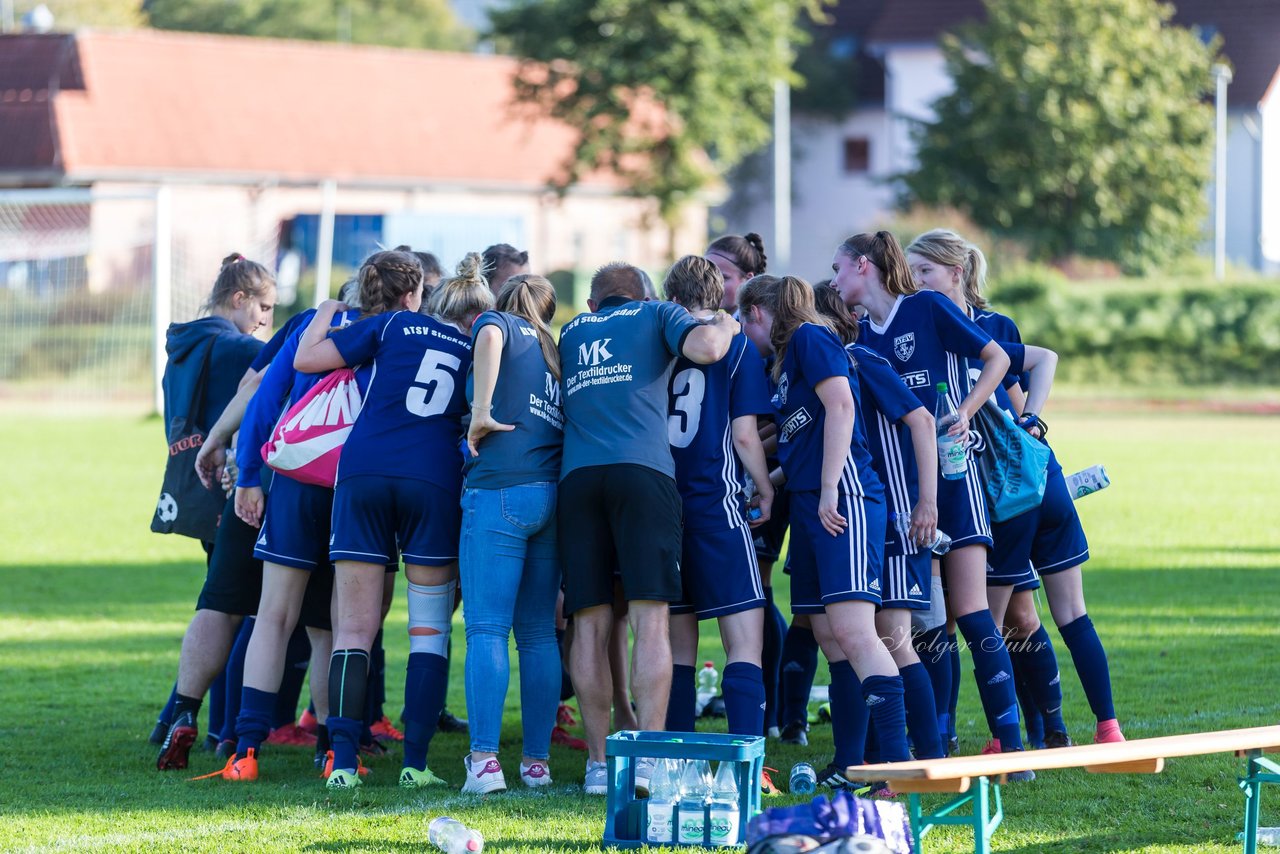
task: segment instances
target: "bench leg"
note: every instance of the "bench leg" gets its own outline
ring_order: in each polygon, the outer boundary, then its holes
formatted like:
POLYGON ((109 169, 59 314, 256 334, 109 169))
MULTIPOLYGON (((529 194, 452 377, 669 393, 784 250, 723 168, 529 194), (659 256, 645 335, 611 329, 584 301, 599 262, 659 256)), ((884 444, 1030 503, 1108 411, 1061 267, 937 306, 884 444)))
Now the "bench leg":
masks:
POLYGON ((1243 840, 1243 845, 1244 854, 1256 854, 1257 839, 1260 811, 1260 801, 1262 786, 1261 782, 1256 779, 1259 769, 1256 763, 1257 754, 1249 755, 1246 770, 1246 779, 1241 782, 1245 797, 1245 814, 1243 840))
POLYGON ((935 827, 943 825, 958 825, 971 827, 974 835, 974 854, 990 854, 992 837, 1004 818, 999 784, 990 782, 987 777, 978 777, 970 791, 957 797, 930 813, 924 813, 921 803, 921 795, 914 793, 909 794, 908 810, 916 852, 924 852, 923 840, 926 834, 935 827), (967 806, 972 810, 970 814, 956 814, 956 810, 967 806))

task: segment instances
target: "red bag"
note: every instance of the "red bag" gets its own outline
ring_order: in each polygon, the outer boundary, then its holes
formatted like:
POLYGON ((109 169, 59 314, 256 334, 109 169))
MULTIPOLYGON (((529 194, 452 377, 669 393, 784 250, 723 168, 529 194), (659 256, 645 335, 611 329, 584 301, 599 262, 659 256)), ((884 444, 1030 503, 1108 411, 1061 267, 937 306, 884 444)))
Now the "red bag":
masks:
POLYGON ((354 370, 343 368, 332 371, 285 412, 261 450, 264 461, 274 470, 300 482, 334 488, 341 449, 361 409, 362 401, 354 370))

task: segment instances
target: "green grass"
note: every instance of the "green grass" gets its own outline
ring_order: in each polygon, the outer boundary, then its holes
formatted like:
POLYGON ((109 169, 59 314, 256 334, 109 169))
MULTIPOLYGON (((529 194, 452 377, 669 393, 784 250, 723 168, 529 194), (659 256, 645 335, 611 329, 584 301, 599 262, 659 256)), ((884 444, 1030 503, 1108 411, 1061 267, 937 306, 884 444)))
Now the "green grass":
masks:
MULTIPOLYGON (((398 755, 373 760, 374 773, 360 793, 331 796, 316 776, 306 751, 281 747, 264 758, 261 782, 239 786, 155 772, 147 734, 175 673, 179 642, 203 576, 200 550, 194 542, 147 532, 163 461, 160 422, 122 418, 6 418, 0 419, 0 543, 0 850, 135 850, 424 851, 427 819, 448 813, 482 830, 493 852, 595 851, 603 831, 603 802, 573 793, 582 776, 582 755, 553 747, 552 770, 558 784, 546 793, 517 792, 480 801, 460 796, 465 737, 440 735, 432 746, 432 767, 456 788, 445 793, 406 793, 394 787, 398 755)), ((1275 723, 1280 667, 1275 615, 1280 614, 1280 530, 1273 516, 1280 494, 1275 418, 1104 414, 1053 418, 1054 439, 1068 471, 1103 461, 1114 486, 1079 503, 1095 558, 1085 567, 1090 612, 1109 650, 1118 711, 1130 737, 1275 723)), ((1034 784, 1005 787, 1006 822, 995 838, 997 850, 1025 852, 1237 852, 1243 800, 1235 782, 1240 763, 1231 757, 1173 759, 1161 775, 1091 775, 1081 771, 1045 772, 1034 784)), ((1059 643, 1068 723, 1076 737, 1087 740, 1092 723, 1068 656, 1059 643)), ((397 698, 406 649, 403 606, 396 602, 388 630, 388 692, 397 698)), ((971 678, 966 675, 959 720, 963 751, 977 751, 985 737, 971 678)), ((816 726, 811 749, 769 747, 768 764, 785 770, 798 759, 826 762, 830 731, 816 726)), ((515 769, 519 750, 518 694, 511 690, 504 725, 503 766, 515 769)), ((928 851, 971 851, 967 834, 955 829, 930 835, 928 851)), ((462 713, 462 626, 457 621, 451 708, 462 713)), ((213 757, 194 752, 192 774, 215 770, 213 757)), ((1264 806, 1263 824, 1280 824, 1280 810, 1264 806)), ((723 661, 708 640, 702 654, 723 661)))

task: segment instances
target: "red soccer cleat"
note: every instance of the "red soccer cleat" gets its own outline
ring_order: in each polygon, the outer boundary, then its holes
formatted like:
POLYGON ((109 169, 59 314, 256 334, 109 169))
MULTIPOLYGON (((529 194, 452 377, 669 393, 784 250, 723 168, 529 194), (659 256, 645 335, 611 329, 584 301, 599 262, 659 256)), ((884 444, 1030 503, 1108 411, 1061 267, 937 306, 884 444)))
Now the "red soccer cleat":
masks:
POLYGON ((307 732, 294 722, 273 730, 267 738, 266 743, 275 745, 315 747, 317 740, 316 735, 307 732))
POLYGON ((575 750, 583 751, 587 751, 588 747, 585 741, 579 738, 573 736, 561 726, 557 726, 552 730, 551 739, 551 743, 568 747, 575 750))
POLYGON ((575 710, 570 706, 563 703, 559 705, 557 712, 557 724, 564 727, 575 726, 579 723, 575 715, 575 710))
POLYGON ((372 724, 370 728, 375 738, 380 741, 403 741, 404 737, 403 733, 397 729, 385 714, 380 720, 372 724))
MULTIPOLYGON (((326 779, 330 776, 333 770, 334 754, 332 750, 326 753, 325 762, 320 776, 326 779)), ((362 777, 370 774, 370 769, 364 765, 362 761, 357 756, 358 766, 358 774, 362 777)))
POLYGON ((1003 752, 1001 743, 999 739, 995 738, 989 740, 980 752, 980 755, 986 755, 999 754, 1003 752))
POLYGON ((313 735, 317 734, 319 725, 318 720, 311 710, 307 708, 297 720, 298 727, 313 735))
POLYGON ((1114 743, 1123 742, 1126 740, 1121 731, 1117 720, 1113 718, 1103 721, 1098 722, 1094 738, 1094 743, 1098 744, 1103 743, 1114 743))

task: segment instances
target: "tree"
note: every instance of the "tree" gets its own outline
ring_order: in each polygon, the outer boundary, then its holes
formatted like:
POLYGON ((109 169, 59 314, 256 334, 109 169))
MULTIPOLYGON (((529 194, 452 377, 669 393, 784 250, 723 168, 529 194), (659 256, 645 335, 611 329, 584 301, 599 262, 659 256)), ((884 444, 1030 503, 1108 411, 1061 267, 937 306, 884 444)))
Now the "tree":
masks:
POLYGON ((13 5, 15 19, 20 21, 24 15, 35 7, 43 4, 53 13, 56 31, 68 31, 83 27, 135 27, 142 24, 143 18, 139 6, 139 0, 16 0, 13 5))
POLYGON ((578 143, 554 181, 563 191, 594 170, 609 170, 620 176, 633 194, 656 198, 662 219, 674 226, 683 205, 699 194, 747 154, 769 142, 774 80, 798 81, 791 68, 794 45, 806 37, 798 22, 802 12, 817 18, 826 0, 675 0, 519 0, 490 14, 497 44, 523 59, 516 80, 518 101, 538 113, 561 120, 579 132, 578 143))
POLYGON ((152 26, 163 29, 322 41, 339 41, 400 47, 457 50, 470 49, 474 35, 460 24, 445 0, 336 0, 330 3, 311 0, 145 0, 143 8, 152 26))
POLYGON ((933 104, 937 119, 918 128, 918 168, 903 178, 910 197, 931 204, 955 206, 989 229, 1025 241, 1038 257, 1059 258, 1074 254, 1117 261, 1129 271, 1150 267, 1154 261, 1184 254, 1197 243, 1206 208, 1205 193, 1211 160, 1212 108, 1206 101, 1217 44, 1206 46, 1191 31, 1169 24, 1172 9, 1149 0, 986 0, 988 21, 943 39, 943 53, 956 89, 933 104))

